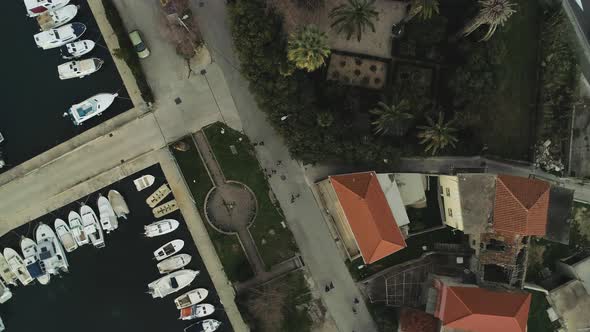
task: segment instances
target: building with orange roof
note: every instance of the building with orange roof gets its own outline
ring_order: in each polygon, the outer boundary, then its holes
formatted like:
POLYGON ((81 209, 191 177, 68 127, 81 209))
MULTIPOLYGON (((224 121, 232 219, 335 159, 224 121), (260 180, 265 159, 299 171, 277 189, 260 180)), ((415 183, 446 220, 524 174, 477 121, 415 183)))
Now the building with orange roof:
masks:
POLYGON ((495 196, 493 224, 494 230, 500 234, 517 235, 532 235, 543 236, 546 234, 548 215, 550 192, 550 186, 547 182, 539 180, 507 175, 498 175, 496 182, 496 192, 495 196))
POLYGON ((434 287, 430 290, 435 293, 436 301, 433 313, 441 322, 444 331, 494 332, 498 331, 507 332, 525 332, 527 328, 527 323, 532 294, 526 293, 502 291, 494 291, 470 285, 449 285, 438 279, 434 279, 434 287))
POLYGON ((387 186, 387 197, 376 173, 372 171, 331 176, 315 185, 323 204, 330 216, 348 255, 351 260, 361 256, 366 264, 371 264, 406 247, 406 242, 398 223, 407 224, 409 220, 398 189, 387 186))
POLYGON ((437 332, 439 329, 439 324, 437 319, 433 316, 422 311, 405 307, 401 310, 400 314, 399 325, 399 332, 437 332))

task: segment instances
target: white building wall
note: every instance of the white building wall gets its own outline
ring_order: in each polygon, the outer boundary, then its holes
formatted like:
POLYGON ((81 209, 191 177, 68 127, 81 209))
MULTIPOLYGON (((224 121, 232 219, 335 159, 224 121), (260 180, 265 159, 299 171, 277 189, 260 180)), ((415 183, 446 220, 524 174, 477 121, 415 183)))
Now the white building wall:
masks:
POLYGON ((463 231, 464 229, 459 188, 459 184, 457 176, 440 175, 439 178, 440 193, 442 197, 445 219, 445 223, 449 226, 457 229, 463 231))

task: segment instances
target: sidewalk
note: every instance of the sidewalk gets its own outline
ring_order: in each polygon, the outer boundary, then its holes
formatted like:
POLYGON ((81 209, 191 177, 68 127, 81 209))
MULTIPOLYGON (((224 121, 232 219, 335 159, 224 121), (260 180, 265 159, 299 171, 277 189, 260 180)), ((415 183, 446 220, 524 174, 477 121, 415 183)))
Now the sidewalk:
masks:
POLYGON ((184 179, 170 152, 166 149, 159 150, 159 160, 162 168, 190 231, 195 243, 217 291, 221 301, 224 305, 227 314, 231 322, 233 328, 235 332, 249 331, 249 329, 243 320, 235 303, 235 293, 230 282, 227 278, 204 224, 194 203, 192 200, 192 196, 184 179))

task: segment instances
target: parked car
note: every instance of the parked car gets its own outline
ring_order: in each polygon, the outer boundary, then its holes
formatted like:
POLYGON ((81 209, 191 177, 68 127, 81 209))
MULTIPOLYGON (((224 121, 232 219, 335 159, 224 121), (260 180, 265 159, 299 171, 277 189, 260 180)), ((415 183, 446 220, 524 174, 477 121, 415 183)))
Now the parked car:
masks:
POLYGON ((139 58, 142 59, 147 58, 150 54, 150 52, 148 48, 143 41, 141 36, 138 30, 134 30, 129 33, 129 35, 130 39, 133 46, 138 55, 139 58))

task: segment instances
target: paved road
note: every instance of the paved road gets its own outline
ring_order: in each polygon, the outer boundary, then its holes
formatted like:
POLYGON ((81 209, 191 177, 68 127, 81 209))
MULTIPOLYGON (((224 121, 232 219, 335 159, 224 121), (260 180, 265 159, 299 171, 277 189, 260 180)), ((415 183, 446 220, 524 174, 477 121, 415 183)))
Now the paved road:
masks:
POLYGON ((362 298, 343 261, 330 234, 319 208, 305 180, 304 173, 300 165, 289 157, 288 151, 282 140, 266 121, 265 114, 260 111, 248 89, 248 83, 237 71, 238 61, 232 45, 225 1, 215 0, 202 1, 202 8, 197 1, 193 2, 200 27, 206 42, 213 55, 214 60, 222 70, 228 83, 242 121, 245 133, 254 141, 265 141, 264 146, 258 148, 257 155, 263 167, 277 169, 277 175, 271 177, 270 183, 285 213, 287 221, 294 235, 304 260, 317 286, 321 291, 323 301, 326 305, 328 312, 337 324, 338 330, 343 332, 358 331, 368 332, 376 331, 375 325, 364 303, 359 304, 358 314, 354 315, 352 311, 353 298, 362 298), (324 286, 331 281, 334 283, 335 289, 328 293, 323 292, 324 286), (300 197, 292 204, 290 195, 298 193, 300 197), (275 166, 278 160, 282 161, 282 167, 275 166), (280 179, 281 174, 287 177, 284 181, 280 179))

